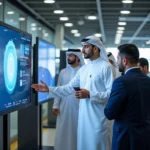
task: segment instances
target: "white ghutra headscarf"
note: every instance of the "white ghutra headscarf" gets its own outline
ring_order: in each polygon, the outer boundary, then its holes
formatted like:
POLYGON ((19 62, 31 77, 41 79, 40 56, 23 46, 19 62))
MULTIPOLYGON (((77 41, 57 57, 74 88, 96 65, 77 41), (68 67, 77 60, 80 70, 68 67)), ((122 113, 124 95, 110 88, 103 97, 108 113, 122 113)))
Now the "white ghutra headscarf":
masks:
MULTIPOLYGON (((74 54, 75 55, 79 58, 80 62, 80 66, 83 66, 85 64, 84 61, 83 56, 82 58, 82 53, 80 49, 69 49, 66 51, 66 55, 69 54, 74 54)), ((66 61, 67 67, 69 65, 67 59, 66 61)))
POLYGON ((108 62, 109 62, 106 52, 106 51, 101 40, 99 40, 101 39, 93 35, 91 36, 89 36, 81 40, 81 42, 82 44, 87 43, 91 44, 98 47, 100 50, 100 57, 104 60, 108 62))
POLYGON ((114 63, 112 64, 114 67, 118 67, 117 63, 115 58, 111 52, 107 52, 108 59, 112 61, 114 63))

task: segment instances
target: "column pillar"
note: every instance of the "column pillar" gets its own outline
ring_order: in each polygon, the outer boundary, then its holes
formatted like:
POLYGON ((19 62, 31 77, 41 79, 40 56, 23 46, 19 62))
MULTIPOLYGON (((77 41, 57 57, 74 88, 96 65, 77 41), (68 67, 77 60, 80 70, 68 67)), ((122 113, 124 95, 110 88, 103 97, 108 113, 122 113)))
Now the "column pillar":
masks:
POLYGON ((57 24, 55 30, 55 37, 54 42, 56 46, 56 48, 61 49, 62 49, 64 37, 64 26, 61 24, 57 24))

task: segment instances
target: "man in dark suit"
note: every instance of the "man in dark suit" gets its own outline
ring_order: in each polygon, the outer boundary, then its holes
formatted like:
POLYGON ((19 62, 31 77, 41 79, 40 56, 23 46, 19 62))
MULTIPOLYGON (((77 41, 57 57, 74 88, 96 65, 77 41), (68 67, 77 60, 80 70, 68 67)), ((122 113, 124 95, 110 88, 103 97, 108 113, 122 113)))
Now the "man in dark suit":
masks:
POLYGON ((116 79, 113 84, 111 93, 108 102, 104 111, 106 117, 110 120, 114 119, 115 120, 113 130, 113 135, 112 150, 150 150, 150 78, 141 72, 137 65, 139 57, 139 52, 137 47, 133 44, 125 44, 118 47, 119 52, 118 53, 117 63, 120 71, 124 72, 124 76, 122 76, 116 79))

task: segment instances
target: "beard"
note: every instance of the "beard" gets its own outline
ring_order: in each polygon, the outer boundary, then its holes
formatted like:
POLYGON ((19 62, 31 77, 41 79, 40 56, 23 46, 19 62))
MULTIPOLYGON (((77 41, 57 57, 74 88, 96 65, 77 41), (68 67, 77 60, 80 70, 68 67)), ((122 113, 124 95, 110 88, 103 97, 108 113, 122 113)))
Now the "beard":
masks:
POLYGON ((84 55, 85 60, 86 59, 90 59, 94 54, 93 50, 89 53, 83 53, 84 55))
POLYGON ((119 65, 119 72, 124 72, 125 70, 125 68, 122 63, 119 65))
POLYGON ((70 59, 66 60, 68 61, 68 64, 72 65, 76 63, 76 59, 72 60, 68 60, 70 59))

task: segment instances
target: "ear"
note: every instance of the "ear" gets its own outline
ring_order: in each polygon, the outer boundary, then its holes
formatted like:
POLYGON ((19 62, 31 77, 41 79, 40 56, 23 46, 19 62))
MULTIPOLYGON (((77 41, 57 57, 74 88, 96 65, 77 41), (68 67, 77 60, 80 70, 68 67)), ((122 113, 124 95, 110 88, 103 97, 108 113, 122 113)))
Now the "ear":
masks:
POLYGON ((146 64, 143 68, 144 70, 148 70, 146 64))
POLYGON ((94 52, 98 52, 98 47, 96 46, 94 46, 94 52))
POLYGON ((128 60, 125 56, 123 59, 123 64, 126 65, 128 64, 128 60))

